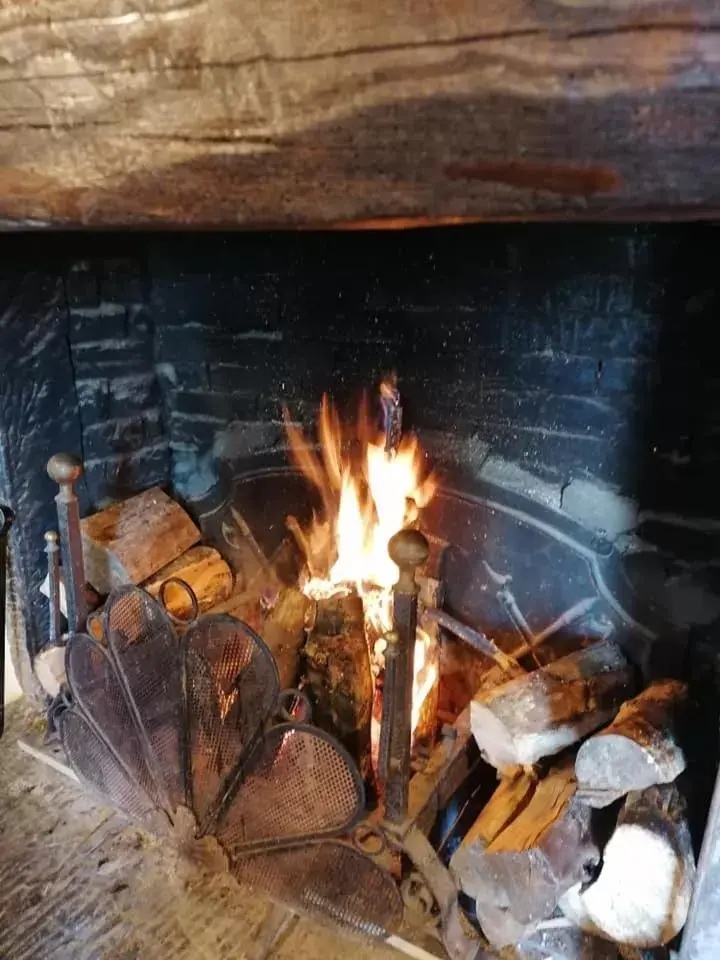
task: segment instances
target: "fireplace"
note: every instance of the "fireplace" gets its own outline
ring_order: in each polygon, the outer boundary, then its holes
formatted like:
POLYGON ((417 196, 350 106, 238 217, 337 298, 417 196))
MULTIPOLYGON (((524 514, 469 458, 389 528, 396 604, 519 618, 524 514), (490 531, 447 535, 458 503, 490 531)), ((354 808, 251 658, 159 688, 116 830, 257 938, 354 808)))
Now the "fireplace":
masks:
MULTIPOLYGON (((479 687, 477 654, 451 632, 463 627, 510 653, 523 646, 553 649, 552 660, 589 644, 616 643, 644 685, 658 678, 687 677, 720 615, 715 549, 717 535, 714 360, 705 337, 720 296, 713 257, 714 224, 664 225, 481 225, 403 232, 19 236, 3 240, 3 310, 0 319, 0 502, 10 503, 16 515, 11 544, 9 643, 16 670, 28 694, 45 703, 32 666, 52 636, 41 585, 46 573, 43 533, 54 526, 54 485, 43 468, 51 455, 65 450, 81 457, 85 471, 76 488, 83 517, 158 485, 178 500, 234 573, 234 614, 249 620, 259 554, 284 586, 297 585, 304 564, 286 524, 290 514, 306 529, 315 503, 308 483, 289 456, 284 408, 291 423, 312 434, 323 394, 330 391, 342 419, 355 416, 359 394, 396 375, 405 428, 415 432, 439 485, 417 521, 430 547, 417 573, 444 588, 438 656, 443 677, 436 714, 447 735, 413 756, 416 795, 443 754, 479 766, 456 723, 479 687)), ((487 798, 488 777, 434 785, 422 814, 446 866, 487 798)), ((312 864, 303 848, 292 848, 298 876, 328 872, 330 860, 312 864)), ((284 885, 269 863, 260 879, 277 893, 284 885)), ((345 870, 353 874, 362 851, 344 846, 345 870)), ((352 904, 334 919, 351 927, 352 904)))

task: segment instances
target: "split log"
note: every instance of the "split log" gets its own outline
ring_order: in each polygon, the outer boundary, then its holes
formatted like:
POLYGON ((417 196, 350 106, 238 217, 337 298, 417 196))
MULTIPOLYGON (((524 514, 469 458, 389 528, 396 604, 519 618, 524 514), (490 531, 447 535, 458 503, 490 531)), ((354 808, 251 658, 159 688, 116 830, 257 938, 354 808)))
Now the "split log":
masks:
POLYGON ((521 940, 514 951, 514 960, 619 960, 616 946, 579 928, 564 917, 554 917, 539 924, 536 930, 521 940))
POLYGON ((305 645, 306 674, 314 699, 314 719, 316 724, 339 739, 356 762, 364 779, 370 774, 370 734, 373 694, 373 680, 371 672, 369 652, 365 636, 363 605, 360 597, 353 595, 317 601, 315 622, 305 645))
POLYGON ((688 911, 695 875, 695 864, 684 804, 676 784, 649 787, 646 791, 630 793, 619 816, 617 826, 603 853, 603 865, 597 879, 584 889, 573 889, 560 903, 563 913, 583 928, 621 944, 634 947, 654 947, 670 942, 683 927, 688 911))
MULTIPOLYGON (((413 735, 413 751, 428 752, 432 748, 437 730, 439 690, 440 629, 436 621, 421 617, 419 625, 426 636, 422 649, 424 658, 417 686, 426 693, 423 700, 417 708, 418 713, 413 735)), ((440 580, 430 577, 419 577, 418 582, 420 588, 419 601, 422 609, 439 609, 443 600, 443 585, 440 580)), ((417 659, 419 652, 417 644, 415 654, 417 659)), ((413 665, 418 670, 418 662, 413 665)))
POLYGON ((519 940, 517 924, 526 931, 552 915, 562 895, 577 883, 588 879, 600 860, 600 852, 592 837, 590 809, 576 800, 572 761, 567 760, 538 781, 523 772, 511 782, 502 783, 480 817, 481 827, 473 827, 474 840, 463 844, 453 858, 452 868, 465 892, 476 899, 478 918, 487 937, 498 947, 508 945, 498 941, 497 911, 508 911, 509 934, 519 940), (483 925, 484 914, 491 921, 483 925))
POLYGON ((299 678, 302 645, 305 638, 305 626, 312 601, 295 587, 286 587, 281 592, 261 631, 263 639, 273 655, 278 671, 281 690, 297 686, 299 678))
MULTIPOLYGON (((180 579, 189 585, 197 598, 199 612, 203 613, 229 598, 233 589, 233 576, 229 566, 216 549, 204 545, 197 545, 167 565, 148 581, 141 586, 154 597, 159 597, 163 582, 171 578, 180 579)), ((177 617, 186 620, 192 616, 192 607, 188 593, 177 584, 169 584, 165 591, 165 602, 170 612, 177 617)))
POLYGON ((674 781, 686 767, 685 755, 679 741, 680 727, 687 702, 687 688, 685 684, 674 680, 656 681, 635 698, 625 703, 610 726, 592 737, 581 746, 577 754, 575 767, 579 790, 586 802, 598 807, 606 806, 627 793, 674 781))
POLYGON ((471 719, 474 737, 488 762, 499 769, 508 766, 533 764, 543 757, 556 754, 612 719, 624 701, 633 695, 634 672, 619 647, 610 641, 603 641, 569 655, 487 692, 480 690, 471 703, 471 719))
POLYGON ((141 584, 188 550, 201 539, 201 533, 183 508, 164 493, 158 486, 124 501, 115 504, 81 521, 81 528, 87 581, 100 593, 107 594, 115 587, 127 584, 141 584))
POLYGON ((53 645, 45 648, 33 659, 33 670, 38 681, 46 693, 53 698, 58 694, 62 685, 66 682, 65 665, 66 645, 53 645))

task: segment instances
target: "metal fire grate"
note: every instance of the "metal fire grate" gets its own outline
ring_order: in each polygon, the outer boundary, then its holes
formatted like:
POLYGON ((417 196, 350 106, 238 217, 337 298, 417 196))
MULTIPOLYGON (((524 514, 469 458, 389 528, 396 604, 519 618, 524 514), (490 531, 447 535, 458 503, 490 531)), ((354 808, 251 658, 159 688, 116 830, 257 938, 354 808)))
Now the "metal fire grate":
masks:
POLYGON ((138 588, 126 587, 112 593, 91 635, 71 636, 66 653, 66 671, 73 706, 61 718, 61 733, 70 764, 81 779, 117 807, 152 830, 181 829, 187 808, 193 813, 196 840, 213 836, 226 853, 234 876, 295 907, 329 917, 348 930, 368 936, 382 936, 401 921, 402 903, 392 878, 372 860, 346 844, 326 839, 349 832, 364 811, 364 791, 357 768, 345 750, 331 737, 311 725, 274 720, 279 711, 279 682, 274 660, 261 638, 244 623, 227 616, 206 616, 191 623, 181 640, 160 603, 138 588))

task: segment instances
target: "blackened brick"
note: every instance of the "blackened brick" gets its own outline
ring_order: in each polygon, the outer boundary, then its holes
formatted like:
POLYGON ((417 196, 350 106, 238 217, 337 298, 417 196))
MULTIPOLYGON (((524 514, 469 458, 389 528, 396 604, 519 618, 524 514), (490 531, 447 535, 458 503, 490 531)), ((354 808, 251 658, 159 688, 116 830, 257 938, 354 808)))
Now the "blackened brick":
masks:
POLYGON ((149 337, 153 335, 153 323, 150 311, 146 306, 139 306, 136 305, 127 307, 127 318, 128 334, 132 337, 149 337))
POLYGON ((113 377, 145 372, 151 368, 154 362, 152 354, 152 344, 150 340, 142 338, 119 338, 78 343, 73 350, 74 363, 77 374, 82 377, 113 377))
POLYGON ((141 374, 124 377, 117 377, 109 381, 109 416, 114 417, 125 417, 137 412, 142 412, 157 407, 160 401, 160 390, 154 371, 147 374, 141 374))
POLYGON ((65 277, 65 288, 68 304, 71 310, 78 308, 87 308, 94 309, 98 308, 100 301, 99 274, 99 264, 95 261, 78 261, 70 267, 65 277))
POLYGON ((173 412, 191 416, 210 416, 222 420, 239 419, 251 421, 256 421, 258 417, 258 395, 256 391, 238 390, 232 392, 190 391, 178 391, 173 394, 172 405, 173 412))
POLYGON ((110 420, 104 423, 92 425, 83 430, 83 438, 86 454, 91 458, 100 459, 132 452, 158 442, 164 435, 159 411, 149 411, 144 414, 110 420))
POLYGON ((102 340, 120 340, 126 338, 128 332, 126 310, 122 305, 105 304, 91 310, 82 310, 70 312, 70 337, 73 344, 84 342, 96 342, 102 340))
POLYGON ((102 299, 107 301, 126 305, 146 303, 149 297, 149 281, 145 264, 140 260, 128 258, 108 259, 102 262, 100 281, 100 291, 102 299))
POLYGON ((109 385, 106 379, 92 379, 86 380, 80 379, 75 381, 75 388, 83 426, 103 421, 109 416, 109 385))
POLYGON ((207 365, 202 362, 175 362, 165 362, 155 364, 155 371, 163 391, 180 390, 209 390, 210 386, 209 374, 207 365))
POLYGON ((167 442, 162 442, 130 452, 112 455, 104 458, 88 458, 85 462, 85 479, 90 495, 92 506, 96 509, 105 505, 111 500, 122 499, 155 485, 167 486, 170 478, 170 451, 167 442))
POLYGON ((189 415, 174 413, 170 416, 169 427, 169 433, 172 444, 188 444, 194 447, 207 447, 212 445, 217 434, 228 426, 228 419, 203 415, 189 415))

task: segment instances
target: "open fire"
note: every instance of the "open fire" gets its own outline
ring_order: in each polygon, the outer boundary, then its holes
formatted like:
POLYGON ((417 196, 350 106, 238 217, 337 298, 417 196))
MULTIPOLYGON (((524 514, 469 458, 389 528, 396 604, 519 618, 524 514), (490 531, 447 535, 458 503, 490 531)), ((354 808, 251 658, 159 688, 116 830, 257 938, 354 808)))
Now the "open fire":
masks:
MULTIPOLYGON (((293 460, 320 496, 321 507, 306 530, 292 516, 287 520, 307 563, 301 585, 306 595, 316 600, 356 593, 363 602, 366 635, 375 676, 381 671, 386 632, 392 629, 392 588, 398 578, 398 568, 388 555, 388 541, 398 530, 412 525, 434 494, 437 482, 428 469, 417 436, 402 433, 395 384, 387 380, 380 387, 383 412, 382 429, 374 423, 366 397, 361 404, 356 423, 343 425, 327 394, 323 396, 318 424, 319 452, 311 445, 286 414, 286 431, 293 460)), ((414 656, 414 675, 412 709, 412 730, 416 729, 425 699, 437 680, 436 658, 432 656, 432 639, 422 628, 418 628, 414 656)), ((377 740, 377 727, 374 723, 373 742, 377 740)))

